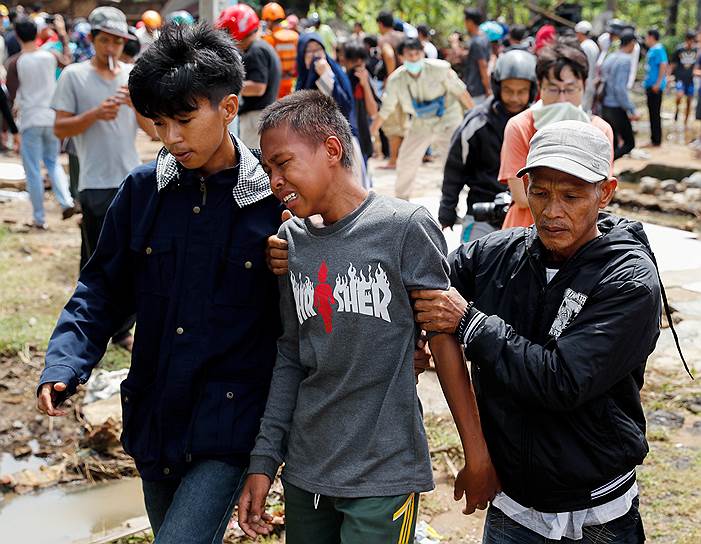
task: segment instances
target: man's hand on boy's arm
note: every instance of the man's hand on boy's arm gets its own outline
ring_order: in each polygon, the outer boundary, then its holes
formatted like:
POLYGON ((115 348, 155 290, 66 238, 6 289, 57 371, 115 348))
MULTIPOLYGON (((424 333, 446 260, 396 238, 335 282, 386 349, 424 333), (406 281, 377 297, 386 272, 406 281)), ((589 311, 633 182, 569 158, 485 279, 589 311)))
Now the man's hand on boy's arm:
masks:
POLYGON ((440 383, 459 433, 465 457, 465 466, 459 473, 455 482, 454 497, 457 502, 465 495, 466 503, 463 513, 470 514, 477 509, 484 509, 500 490, 500 483, 491 459, 482 431, 477 404, 469 373, 464 361, 461 346, 453 335, 439 334, 432 337, 429 341, 440 383))
POLYGON ((451 286, 450 290, 416 290, 409 293, 414 301, 415 318, 420 327, 427 331, 450 334, 454 334, 467 307, 467 302, 455 288, 451 286))
POLYGON ((247 478, 240 496, 238 503, 238 520, 241 528, 250 538, 255 538, 259 535, 267 535, 272 531, 272 527, 269 522, 272 521, 272 517, 265 512, 265 505, 268 493, 271 486, 270 478, 266 475, 262 474, 250 474, 247 478))

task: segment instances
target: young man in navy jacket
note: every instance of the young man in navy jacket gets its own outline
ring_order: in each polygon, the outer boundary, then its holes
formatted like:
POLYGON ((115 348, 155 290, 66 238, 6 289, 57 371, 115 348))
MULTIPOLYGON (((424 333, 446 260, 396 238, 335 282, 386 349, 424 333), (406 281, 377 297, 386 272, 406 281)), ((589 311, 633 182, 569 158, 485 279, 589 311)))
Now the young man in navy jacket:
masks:
POLYGON ((277 282, 265 265, 265 240, 279 228, 282 207, 270 191, 269 181, 253 153, 226 129, 237 113, 244 72, 239 54, 229 36, 206 25, 169 28, 138 62, 130 75, 129 88, 136 111, 153 120, 164 147, 154 162, 138 167, 127 176, 110 208, 94 255, 81 273, 76 290, 62 312, 47 349, 46 366, 39 381, 38 406, 51 417, 65 414, 59 404, 85 382, 103 355, 110 338, 128 315, 137 314, 137 325, 130 372, 121 389, 124 428, 122 438, 124 450, 132 456, 142 477, 147 512, 159 543, 220 543, 233 508, 266 402, 280 329, 277 282))

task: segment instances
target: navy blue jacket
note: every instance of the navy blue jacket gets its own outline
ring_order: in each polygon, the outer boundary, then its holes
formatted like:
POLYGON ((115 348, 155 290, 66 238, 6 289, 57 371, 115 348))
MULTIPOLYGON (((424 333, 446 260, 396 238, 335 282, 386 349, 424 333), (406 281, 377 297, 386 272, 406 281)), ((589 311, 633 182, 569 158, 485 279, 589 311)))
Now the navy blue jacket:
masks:
POLYGON ((264 255, 266 238, 278 230, 282 208, 270 191, 269 182, 256 158, 238 141, 240 165, 204 179, 181 167, 164 149, 155 162, 137 168, 125 179, 108 212, 94 256, 81 272, 76 291, 64 308, 48 346, 46 366, 39 383, 65 382, 71 395, 79 383, 84 383, 103 355, 111 336, 129 315, 136 314, 136 331, 130 373, 122 385, 123 428, 122 441, 125 451, 133 456, 143 478, 149 480, 177 477, 197 458, 215 458, 245 467, 265 405, 276 354, 276 340, 281 332, 276 279, 266 266, 264 255))

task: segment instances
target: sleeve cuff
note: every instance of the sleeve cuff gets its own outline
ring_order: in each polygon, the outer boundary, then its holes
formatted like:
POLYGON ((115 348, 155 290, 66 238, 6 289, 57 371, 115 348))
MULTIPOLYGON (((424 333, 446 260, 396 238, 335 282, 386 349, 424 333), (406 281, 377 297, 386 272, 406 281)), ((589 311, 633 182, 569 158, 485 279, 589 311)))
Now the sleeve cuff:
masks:
POLYGON ((60 382, 65 383, 67 387, 62 400, 74 394, 78 385, 79 381, 73 368, 67 365, 55 364, 45 368, 40 377, 37 389, 37 396, 42 385, 48 383, 55 383, 60 382))
POLYGON ((264 474, 269 477, 272 483, 275 479, 280 464, 276 460, 271 457, 260 455, 251 455, 247 474, 264 474))
POLYGON ((488 316, 473 307, 468 311, 467 318, 467 324, 460 340, 464 346, 469 346, 469 344, 472 340, 479 329, 486 320, 488 316))

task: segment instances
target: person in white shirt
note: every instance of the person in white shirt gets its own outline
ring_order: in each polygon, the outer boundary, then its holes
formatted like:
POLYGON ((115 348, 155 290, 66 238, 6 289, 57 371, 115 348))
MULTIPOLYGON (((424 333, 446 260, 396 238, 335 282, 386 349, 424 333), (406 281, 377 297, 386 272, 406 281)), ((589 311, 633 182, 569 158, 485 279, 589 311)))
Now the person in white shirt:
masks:
POLYGON ((55 113, 51 108, 50 104, 56 85, 56 70, 59 65, 64 66, 71 62, 67 36, 63 19, 57 14, 54 24, 66 54, 59 55, 52 51, 40 49, 36 42, 38 28, 35 22, 27 18, 21 19, 15 22, 15 31, 21 46, 21 53, 17 61, 17 73, 19 85, 15 101, 19 114, 19 126, 21 141, 20 151, 27 180, 27 188, 33 208, 33 226, 39 229, 46 229, 45 215, 43 202, 44 192, 43 180, 41 174, 41 161, 45 165, 57 200, 62 209, 63 220, 71 217, 76 211, 70 192, 66 174, 59 162, 60 143, 53 132, 55 113))
POLYGON ((431 42, 431 38, 433 31, 426 24, 422 24, 417 26, 418 38, 422 45, 425 53, 425 58, 430 59, 438 59, 438 52, 436 46, 431 42))
POLYGON ((585 89, 582 102, 582 106, 586 112, 591 112, 595 91, 595 83, 597 67, 597 62, 600 52, 598 45, 590 38, 592 31, 592 24, 588 21, 582 19, 575 27, 576 36, 587 58, 589 66, 585 89))

